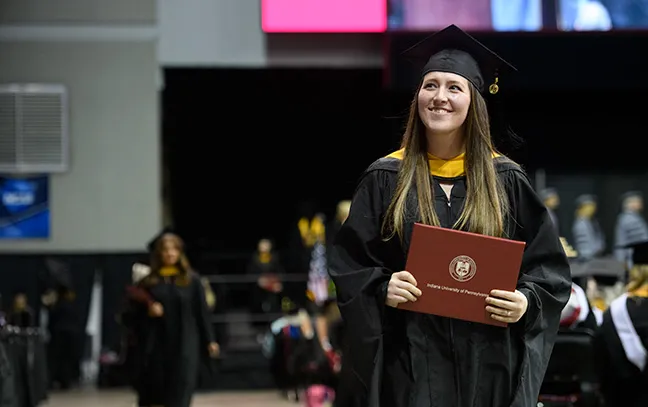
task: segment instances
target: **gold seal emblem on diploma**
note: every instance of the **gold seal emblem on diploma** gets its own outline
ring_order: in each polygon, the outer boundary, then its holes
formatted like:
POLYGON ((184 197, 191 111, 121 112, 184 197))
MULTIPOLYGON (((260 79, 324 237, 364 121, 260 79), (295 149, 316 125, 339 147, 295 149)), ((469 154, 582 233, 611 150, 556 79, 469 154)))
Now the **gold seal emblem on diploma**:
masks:
POLYGON ((476 264, 473 259, 465 255, 461 255, 456 257, 450 262, 449 269, 450 274, 452 278, 459 282, 466 282, 470 280, 475 276, 477 269, 476 264))

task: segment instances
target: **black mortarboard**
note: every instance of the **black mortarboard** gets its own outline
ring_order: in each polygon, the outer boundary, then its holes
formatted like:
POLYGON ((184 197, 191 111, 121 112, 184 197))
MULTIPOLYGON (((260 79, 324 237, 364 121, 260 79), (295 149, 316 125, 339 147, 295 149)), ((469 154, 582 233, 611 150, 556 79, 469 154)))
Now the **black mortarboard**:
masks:
POLYGON ((624 247, 633 249, 632 252, 632 263, 635 265, 648 265, 648 241, 642 241, 638 242, 630 243, 624 247))
POLYGON ((540 193, 541 199, 545 200, 552 196, 556 196, 557 194, 557 190, 554 188, 546 188, 540 191, 540 193))
POLYGON ((421 73, 421 78, 430 72, 437 71, 457 74, 467 79, 483 94, 487 88, 486 83, 490 84, 488 91, 493 94, 497 93, 499 89, 498 83, 500 74, 507 70, 516 72, 516 68, 468 34, 455 25, 450 25, 444 29, 426 38, 403 52, 405 57, 414 61, 426 61, 421 73))
POLYGON ((643 195, 641 191, 627 191, 629 192, 625 192, 621 197, 622 202, 630 198, 643 198, 643 195))
POLYGON ((595 205, 597 202, 596 198, 594 195, 588 194, 583 194, 585 195, 580 195, 576 200, 576 205, 579 206, 586 204, 594 203, 595 205))
POLYGON ((158 241, 163 235, 168 234, 176 234, 172 227, 167 226, 158 233, 152 240, 148 242, 147 246, 147 250, 151 253, 153 252, 158 241))

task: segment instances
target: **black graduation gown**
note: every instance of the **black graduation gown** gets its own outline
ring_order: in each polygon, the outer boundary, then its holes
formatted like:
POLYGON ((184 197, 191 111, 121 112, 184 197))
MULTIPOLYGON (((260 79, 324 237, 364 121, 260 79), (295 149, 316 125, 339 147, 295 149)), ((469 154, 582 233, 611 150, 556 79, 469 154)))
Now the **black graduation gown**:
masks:
MULTIPOLYGON (((260 314, 281 313, 281 304, 282 292, 275 293, 260 287, 255 281, 251 291, 250 302, 251 312, 260 314)), ((280 263, 278 255, 273 253, 268 263, 260 261, 259 253, 255 253, 247 266, 247 274, 259 277, 266 275, 273 275, 278 276, 282 274, 284 270, 280 263)), ((264 326, 267 323, 262 321, 254 324, 264 326)))
MULTIPOLYGON (((523 319, 507 328, 503 328, 399 310, 384 306, 388 282, 392 273, 404 269, 414 219, 407 221, 404 245, 396 237, 386 242, 381 239, 380 230, 384 215, 396 188, 400 160, 388 157, 379 159, 366 170, 355 192, 349 216, 337 235, 333 249, 330 271, 337 288, 338 301, 349 339, 343 365, 341 396, 344 400, 354 399, 356 406, 379 407, 531 407, 536 405, 539 391, 558 330, 561 311, 569 299, 571 284, 569 264, 549 214, 519 166, 504 157, 496 158, 496 170, 506 187, 511 207, 511 216, 507 221, 508 237, 527 242, 517 287, 529 300, 528 309, 523 319)), ((465 177, 455 178, 450 203, 442 190, 437 177, 433 177, 436 211, 443 227, 451 227, 461 212, 466 193, 465 177)), ((412 213, 418 213, 417 209, 410 206, 412 213)))
POLYGON ((48 328, 50 335, 50 340, 47 347, 48 362, 51 382, 59 382, 62 388, 67 388, 79 377, 80 371, 80 362, 82 354, 82 346, 79 346, 81 329, 78 312, 74 301, 70 296, 70 292, 60 291, 58 300, 49 308, 49 315, 48 328))
MULTIPOLYGON (((594 339, 594 351, 601 392, 606 402, 606 406, 613 407, 643 407, 648 406, 648 369, 642 371, 628 360, 608 309, 604 313, 603 322, 594 339)), ((627 301, 628 314, 644 347, 648 349, 648 298, 630 297, 627 301)))
POLYGON ((34 315, 33 311, 29 308, 23 310, 15 312, 10 313, 8 317, 8 324, 22 328, 26 328, 35 326, 34 315))
POLYGON ((136 384, 140 405, 162 405, 166 407, 190 407, 192 396, 197 386, 201 357, 207 357, 209 343, 214 341, 210 317, 203 288, 197 274, 192 274, 189 285, 177 285, 172 277, 167 281, 162 279, 156 284, 146 287, 147 277, 142 283, 149 291, 153 298, 164 307, 164 315, 159 318, 146 317, 146 307, 140 306, 139 325, 136 329, 138 340, 137 356, 139 360, 136 384))

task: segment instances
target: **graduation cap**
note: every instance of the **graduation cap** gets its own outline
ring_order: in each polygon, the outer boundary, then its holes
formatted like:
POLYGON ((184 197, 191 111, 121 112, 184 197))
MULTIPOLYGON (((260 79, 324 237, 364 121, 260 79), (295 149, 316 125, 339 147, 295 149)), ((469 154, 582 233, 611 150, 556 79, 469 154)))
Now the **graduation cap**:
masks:
POLYGON ((167 234, 173 234, 177 235, 177 233, 171 227, 167 226, 167 227, 163 228, 156 236, 152 238, 152 240, 147 243, 147 250, 151 253, 153 252, 157 243, 162 237, 163 236, 167 234))
POLYGON ((540 194, 539 194, 542 200, 545 200, 553 196, 557 196, 557 190, 554 188, 546 188, 542 190, 541 189, 540 194))
POLYGON ((576 200, 576 204, 577 206, 581 206, 587 204, 596 204, 597 202, 596 198, 594 195, 588 194, 583 194, 585 195, 580 195, 576 200))
POLYGON ((637 242, 633 242, 623 247, 632 249, 632 263, 635 265, 648 265, 648 241, 641 241, 637 242))
POLYGON ((643 195, 641 191, 629 191, 622 194, 621 199, 622 202, 624 202, 628 199, 633 198, 643 198, 643 195))
POLYGON ((486 80, 490 84, 487 89, 492 95, 499 92, 499 73, 518 71, 517 69, 471 36, 455 25, 450 25, 444 29, 424 39, 408 49, 403 53, 406 58, 414 61, 426 61, 421 73, 421 78, 433 71, 452 73, 462 76, 470 82, 483 94, 486 90, 486 80))

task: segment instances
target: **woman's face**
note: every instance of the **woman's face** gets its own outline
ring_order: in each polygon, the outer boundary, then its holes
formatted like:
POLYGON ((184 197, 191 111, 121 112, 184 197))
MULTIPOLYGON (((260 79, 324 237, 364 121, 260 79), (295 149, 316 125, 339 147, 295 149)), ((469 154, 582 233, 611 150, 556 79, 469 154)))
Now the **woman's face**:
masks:
POLYGON ((265 239, 261 239, 258 244, 258 251, 261 253, 268 253, 271 251, 272 247, 271 243, 269 240, 265 239))
POLYGON ((172 239, 166 239, 163 244, 161 255, 164 266, 172 266, 177 264, 179 260, 181 254, 177 244, 172 239))
POLYGON ((428 134, 452 134, 461 128, 467 116, 471 101, 470 88, 469 82, 463 77, 453 73, 437 72, 430 72, 424 76, 418 95, 418 115, 425 126, 428 134))
POLYGON ((27 299, 25 295, 23 294, 17 294, 14 298, 14 309, 18 311, 20 311, 24 310, 27 306, 27 299))

